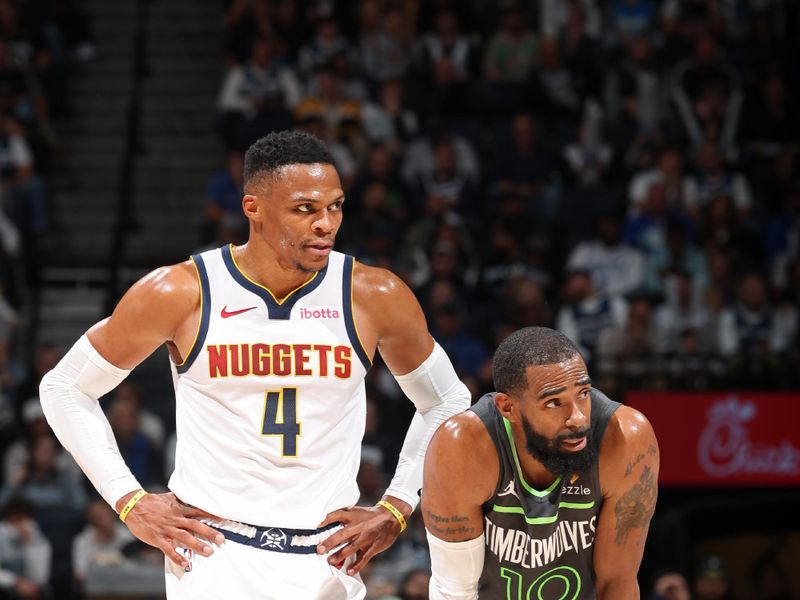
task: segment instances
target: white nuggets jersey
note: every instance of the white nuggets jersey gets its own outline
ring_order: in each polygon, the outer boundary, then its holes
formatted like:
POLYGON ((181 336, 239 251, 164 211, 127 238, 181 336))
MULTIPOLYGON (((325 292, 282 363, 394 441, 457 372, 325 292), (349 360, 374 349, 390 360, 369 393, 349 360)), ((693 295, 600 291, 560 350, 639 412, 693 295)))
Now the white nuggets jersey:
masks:
POLYGON ((168 486, 181 500, 221 517, 254 525, 314 529, 328 512, 355 504, 360 496, 356 483, 366 413, 364 378, 371 362, 358 337, 352 311, 353 258, 332 251, 327 267, 279 303, 266 288, 248 279, 237 266, 228 246, 192 256, 201 284, 201 318, 196 339, 183 364, 172 365, 176 397, 176 423, 177 443, 174 472, 168 486))

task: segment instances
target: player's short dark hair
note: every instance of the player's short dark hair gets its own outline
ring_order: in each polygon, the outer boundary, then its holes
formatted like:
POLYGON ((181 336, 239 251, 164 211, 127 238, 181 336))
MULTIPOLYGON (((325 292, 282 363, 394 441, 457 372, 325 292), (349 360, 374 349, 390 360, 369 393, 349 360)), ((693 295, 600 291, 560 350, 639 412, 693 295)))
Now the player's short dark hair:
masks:
POLYGON ((251 145, 245 153, 244 166, 244 181, 245 185, 252 181, 273 173, 284 166, 298 164, 334 164, 333 158, 322 140, 308 133, 299 131, 283 131, 271 133, 261 138, 251 145))
POLYGON ((550 365, 562 362, 580 354, 579 349, 568 337, 556 330, 544 327, 526 327, 511 334, 501 343, 495 352, 492 366, 495 391, 508 394, 524 390, 527 386, 526 370, 530 366, 550 365))

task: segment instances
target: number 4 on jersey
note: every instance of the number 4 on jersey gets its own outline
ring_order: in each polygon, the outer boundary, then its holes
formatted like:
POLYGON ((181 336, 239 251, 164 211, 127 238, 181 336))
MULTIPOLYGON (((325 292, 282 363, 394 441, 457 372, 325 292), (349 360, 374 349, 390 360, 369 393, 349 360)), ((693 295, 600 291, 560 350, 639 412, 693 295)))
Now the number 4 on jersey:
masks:
POLYGON ((297 438, 300 434, 300 424, 297 420, 297 388, 283 388, 279 391, 270 391, 266 393, 266 401, 262 431, 262 435, 282 435, 282 456, 287 457, 297 457, 297 438), (283 418, 278 422, 279 407, 283 418))

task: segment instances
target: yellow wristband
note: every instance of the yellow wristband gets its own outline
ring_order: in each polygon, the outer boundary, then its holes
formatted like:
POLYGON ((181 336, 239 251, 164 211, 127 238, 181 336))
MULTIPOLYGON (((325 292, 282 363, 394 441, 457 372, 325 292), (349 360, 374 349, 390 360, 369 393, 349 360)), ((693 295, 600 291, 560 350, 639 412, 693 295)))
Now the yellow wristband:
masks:
POLYGON ((120 520, 124 523, 127 517, 130 512, 134 507, 147 493, 147 492, 143 490, 139 490, 127 503, 121 511, 119 515, 120 520))
POLYGON ((380 500, 376 504, 385 508, 396 518, 400 525, 401 529, 401 533, 406 529, 407 525, 406 521, 404 517, 400 511, 393 505, 389 502, 385 500, 380 500))

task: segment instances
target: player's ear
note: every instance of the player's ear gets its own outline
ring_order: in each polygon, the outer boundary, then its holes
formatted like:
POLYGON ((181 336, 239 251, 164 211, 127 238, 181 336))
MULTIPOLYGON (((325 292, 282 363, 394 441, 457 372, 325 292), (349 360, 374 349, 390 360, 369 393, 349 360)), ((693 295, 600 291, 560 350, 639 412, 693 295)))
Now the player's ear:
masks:
POLYGON ((507 394, 498 391, 495 395, 494 400, 496 408, 500 415, 512 422, 516 421, 516 404, 512 398, 507 394))
POLYGON ((259 221, 261 216, 260 205, 257 196, 250 194, 243 195, 242 206, 245 217, 251 220, 259 221))

